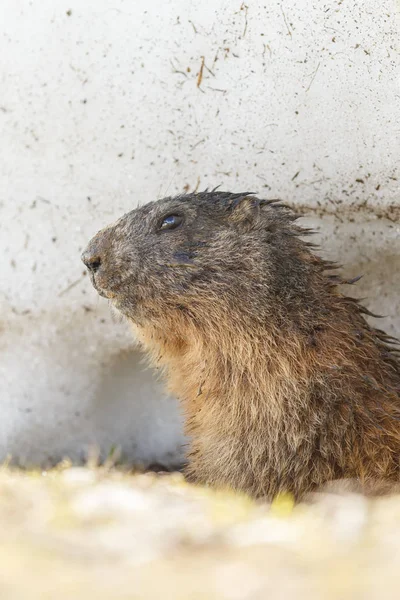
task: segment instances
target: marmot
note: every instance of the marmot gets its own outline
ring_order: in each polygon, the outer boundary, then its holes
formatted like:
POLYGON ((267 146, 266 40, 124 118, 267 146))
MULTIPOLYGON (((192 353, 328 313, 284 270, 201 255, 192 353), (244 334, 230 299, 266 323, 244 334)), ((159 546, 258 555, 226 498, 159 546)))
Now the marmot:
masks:
POLYGON ((298 498, 332 480, 351 478, 367 485, 372 479, 400 482, 400 363, 393 338, 370 326, 363 316, 370 313, 355 300, 342 293, 343 285, 355 282, 341 279, 335 264, 322 260, 304 238, 311 232, 298 226, 296 213, 280 201, 260 199, 249 193, 227 193, 216 190, 165 198, 133 210, 93 237, 82 257, 98 293, 107 298, 133 323, 136 333, 155 364, 164 368, 169 390, 181 400, 186 418, 186 432, 190 440, 186 473, 190 480, 245 492, 254 497, 270 499, 280 492, 289 492, 298 498))

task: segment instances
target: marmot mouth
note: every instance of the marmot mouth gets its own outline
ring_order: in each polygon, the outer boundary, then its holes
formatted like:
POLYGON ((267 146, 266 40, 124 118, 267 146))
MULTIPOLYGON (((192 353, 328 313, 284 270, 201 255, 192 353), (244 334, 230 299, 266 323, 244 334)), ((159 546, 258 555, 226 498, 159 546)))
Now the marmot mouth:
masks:
POLYGON ((117 296, 113 292, 105 290, 94 285, 95 288, 97 292, 100 296, 110 300, 114 299, 117 296))
POLYGON ((99 295, 107 299, 112 299, 117 295, 110 291, 106 290, 101 287, 97 285, 96 280, 94 274, 91 274, 91 281, 93 286, 99 295))

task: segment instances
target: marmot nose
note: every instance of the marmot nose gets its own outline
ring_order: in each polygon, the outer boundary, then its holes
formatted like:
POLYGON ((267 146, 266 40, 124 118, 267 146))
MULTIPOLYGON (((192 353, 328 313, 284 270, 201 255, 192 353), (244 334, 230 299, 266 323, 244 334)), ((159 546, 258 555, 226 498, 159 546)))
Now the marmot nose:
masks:
POLYGON ((81 256, 83 262, 86 266, 92 273, 96 273, 99 269, 101 265, 101 258, 98 252, 92 252, 88 250, 87 250, 82 254, 82 258, 81 256))

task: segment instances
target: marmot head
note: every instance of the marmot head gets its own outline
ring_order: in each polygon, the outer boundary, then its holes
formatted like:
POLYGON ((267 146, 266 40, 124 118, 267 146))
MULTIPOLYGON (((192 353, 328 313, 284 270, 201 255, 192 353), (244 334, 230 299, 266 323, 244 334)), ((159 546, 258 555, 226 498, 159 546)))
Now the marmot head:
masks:
POLYGON ((90 271, 93 284, 100 294, 110 299, 121 312, 139 324, 171 311, 185 312, 194 317, 202 313, 205 317, 214 306, 230 311, 240 306, 242 313, 253 313, 263 319, 280 298, 291 297, 305 288, 312 256, 298 235, 306 232, 294 224, 296 217, 290 209, 274 200, 262 200, 249 193, 229 193, 213 191, 170 197, 150 203, 128 213, 114 224, 100 231, 90 242, 81 258, 90 271))

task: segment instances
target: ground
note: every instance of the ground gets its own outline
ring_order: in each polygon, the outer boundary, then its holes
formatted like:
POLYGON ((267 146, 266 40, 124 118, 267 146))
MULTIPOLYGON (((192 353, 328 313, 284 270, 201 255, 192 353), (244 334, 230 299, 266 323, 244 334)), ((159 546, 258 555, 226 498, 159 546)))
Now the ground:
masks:
POLYGON ((25 472, 3 467, 0 473, 0 598, 10 600, 90 600, 150 599, 196 600, 321 599, 398 599, 400 579, 400 495, 372 500, 351 493, 326 493, 317 495, 307 503, 294 505, 290 497, 279 497, 271 504, 256 503, 245 497, 226 492, 207 489, 185 483, 181 475, 132 474, 112 468, 74 467, 65 464, 51 471, 25 472))

